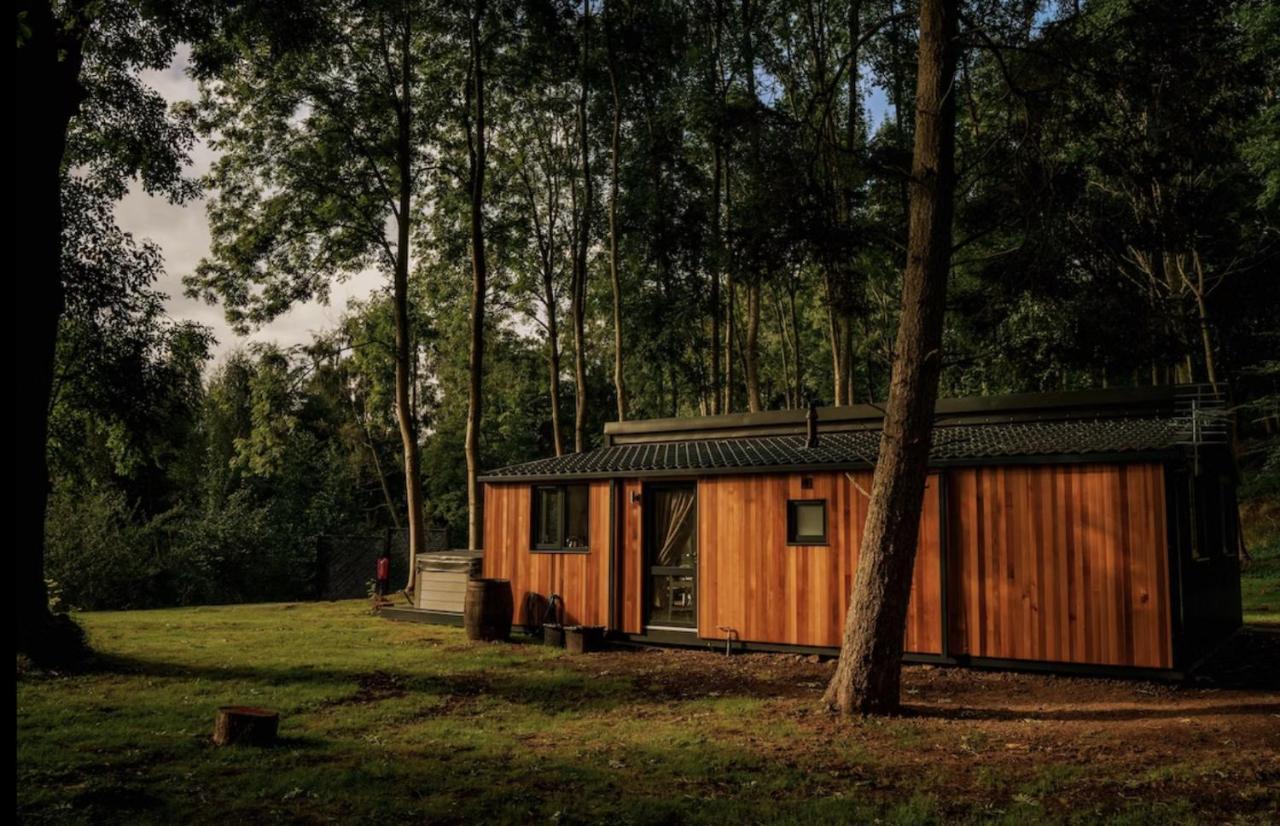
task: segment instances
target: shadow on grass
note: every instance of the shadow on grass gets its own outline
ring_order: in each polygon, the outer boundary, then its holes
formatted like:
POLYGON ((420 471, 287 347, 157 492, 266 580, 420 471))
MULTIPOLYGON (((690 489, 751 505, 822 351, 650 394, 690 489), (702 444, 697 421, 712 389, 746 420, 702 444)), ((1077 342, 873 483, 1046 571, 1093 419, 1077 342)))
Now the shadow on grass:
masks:
POLYGON ((627 677, 597 678, 579 671, 550 664, 521 663, 499 667, 487 666, 445 674, 424 675, 374 670, 297 667, 221 666, 192 665, 120 655, 99 656, 94 671, 99 673, 181 680, 223 682, 261 682, 276 686, 309 686, 332 689, 333 696, 319 701, 322 707, 376 702, 409 694, 446 699, 482 697, 533 708, 547 714, 614 710, 622 706, 662 705, 664 699, 643 690, 627 677))

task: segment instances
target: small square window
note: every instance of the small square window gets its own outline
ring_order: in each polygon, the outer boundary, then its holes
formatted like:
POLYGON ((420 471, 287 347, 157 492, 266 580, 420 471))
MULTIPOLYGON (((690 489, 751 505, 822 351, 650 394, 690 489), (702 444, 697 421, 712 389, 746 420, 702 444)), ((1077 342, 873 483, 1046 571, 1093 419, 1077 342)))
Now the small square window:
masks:
POLYGON ((789 544, 802 545, 822 545, 827 543, 827 523, 826 500, 789 500, 788 505, 787 530, 787 540, 789 544))
POLYGON ((532 541, 533 549, 539 551, 571 551, 584 552, 588 550, 588 526, 589 494, 587 485, 564 485, 560 486, 538 486, 533 489, 533 522, 532 541))

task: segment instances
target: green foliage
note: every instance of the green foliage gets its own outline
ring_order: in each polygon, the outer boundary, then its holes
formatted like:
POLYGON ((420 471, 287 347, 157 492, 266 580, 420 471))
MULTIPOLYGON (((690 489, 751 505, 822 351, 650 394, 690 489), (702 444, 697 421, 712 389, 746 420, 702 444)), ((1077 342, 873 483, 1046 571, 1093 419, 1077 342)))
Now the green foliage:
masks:
MULTIPOLYGON (((289 7, 248 2, 217 13, 196 5, 171 20, 126 2, 103 5, 105 33, 88 67, 90 98, 75 131, 63 196, 68 218, 63 257, 69 303, 60 340, 49 453, 56 482, 49 527, 59 578, 72 605, 144 604, 302 595, 315 535, 379 530, 404 522, 403 446, 395 409, 395 308, 386 293, 350 305, 337 326, 297 349, 249 347, 208 370, 208 331, 167 320, 153 285, 162 265, 157 249, 116 229, 111 206, 136 174, 146 189, 181 201, 195 192, 181 165, 197 126, 222 153, 209 177, 212 254, 186 282, 192 294, 220 301, 236 327, 253 327, 363 271, 408 265, 409 418, 418 430, 427 516, 459 542, 465 523, 464 465, 471 291, 468 17, 463 7, 426 0, 332 0, 289 7), (167 63, 179 33, 190 37, 203 100, 170 113, 138 73, 167 63), (77 570, 116 577, 118 600, 77 570), (80 495, 93 517, 73 525, 80 495), (412 231, 403 251, 396 232, 404 220, 412 231)), ((712 319, 734 322, 732 409, 743 409, 748 285, 759 286, 758 373, 765 408, 833 400, 842 333, 856 402, 885 398, 896 330, 913 120, 915 28, 900 3, 754 4, 608 0, 586 22, 580 2, 490 3, 482 25, 489 154, 483 209, 489 264, 480 465, 485 469, 552 454, 550 355, 557 351, 561 440, 571 448, 574 407, 581 389, 588 448, 615 413, 608 209, 616 205, 624 369, 630 417, 698 415, 713 409, 712 319), (575 387, 568 283, 583 216, 590 216, 584 327, 585 388, 575 387), (585 85, 592 202, 585 202, 578 107, 585 85), (616 204, 611 201, 614 117, 618 120, 616 204)), ((1277 236, 1277 11, 1263 1, 1166 7, 1151 0, 1099 0, 1082 5, 1012 2, 967 4, 956 166, 962 171, 945 339, 944 394, 959 395, 1205 380, 1211 360, 1239 406, 1247 497, 1274 496, 1280 476, 1276 431, 1277 236)))

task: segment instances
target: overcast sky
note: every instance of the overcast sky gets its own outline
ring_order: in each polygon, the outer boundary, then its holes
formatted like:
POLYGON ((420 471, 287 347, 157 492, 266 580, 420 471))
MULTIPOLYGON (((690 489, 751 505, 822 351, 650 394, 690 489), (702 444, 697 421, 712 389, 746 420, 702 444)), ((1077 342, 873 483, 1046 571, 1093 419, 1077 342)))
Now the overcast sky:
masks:
MULTIPOLYGON (((313 333, 335 326, 350 297, 362 298, 383 285, 384 279, 377 272, 366 272, 334 287, 328 307, 314 302, 298 306, 277 320, 246 337, 236 336, 226 323, 221 305, 210 305, 184 296, 182 278, 193 270, 209 248, 210 238, 203 199, 179 206, 146 194, 135 184, 128 195, 117 205, 116 216, 120 227, 141 239, 151 239, 163 249, 166 271, 157 287, 168 295, 167 309, 174 318, 199 322, 211 328, 217 340, 215 364, 230 351, 250 341, 273 341, 285 346, 309 342, 313 333)), ((172 102, 193 99, 197 96, 196 85, 186 74, 187 49, 181 46, 174 62, 165 72, 146 72, 143 79, 172 102)), ((216 153, 202 142, 193 151, 190 175, 201 175, 208 171, 216 153)))
MULTIPOLYGON (((221 305, 210 305, 184 296, 182 280, 208 251, 210 239, 203 199, 180 206, 149 196, 136 185, 117 206, 116 215, 119 226, 140 239, 150 239, 162 248, 165 261, 165 273, 157 287, 168 296, 167 309, 173 318, 198 322, 211 328, 216 338, 215 363, 222 360, 228 352, 250 341, 271 341, 287 346, 309 342, 315 333, 335 326, 349 299, 365 297, 385 284, 385 278, 378 272, 364 272, 333 288, 328 306, 313 302, 297 306, 290 312, 246 337, 236 336, 227 324, 221 305)), ((172 102, 193 99, 197 96, 196 84, 186 75, 188 49, 180 47, 172 65, 164 72, 145 72, 144 80, 172 102)), ((194 176, 206 173, 216 153, 203 142, 193 149, 189 174, 194 176)), ((888 114, 883 90, 873 87, 866 103, 873 126, 888 114)))

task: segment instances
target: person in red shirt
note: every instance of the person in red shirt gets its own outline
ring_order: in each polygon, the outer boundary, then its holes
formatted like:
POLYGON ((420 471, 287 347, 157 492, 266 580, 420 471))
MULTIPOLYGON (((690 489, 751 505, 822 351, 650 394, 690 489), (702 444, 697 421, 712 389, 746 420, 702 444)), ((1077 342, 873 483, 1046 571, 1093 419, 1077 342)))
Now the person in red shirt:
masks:
POLYGON ((376 596, 380 599, 385 598, 388 592, 390 567, 390 555, 388 550, 384 550, 377 560, 376 567, 376 596))

